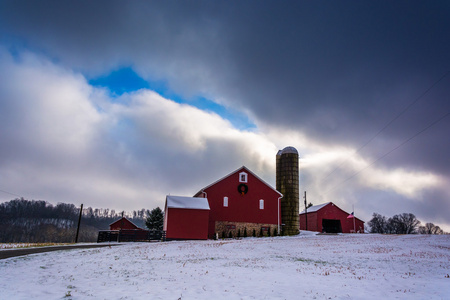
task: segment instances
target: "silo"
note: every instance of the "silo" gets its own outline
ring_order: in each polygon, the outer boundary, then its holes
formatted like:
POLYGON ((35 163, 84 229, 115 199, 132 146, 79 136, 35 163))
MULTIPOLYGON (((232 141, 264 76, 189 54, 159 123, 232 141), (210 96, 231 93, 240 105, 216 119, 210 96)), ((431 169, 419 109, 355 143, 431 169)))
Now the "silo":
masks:
POLYGON ((283 194, 283 198, 281 200, 281 221, 284 225, 282 229, 283 231, 283 235, 295 235, 299 233, 299 158, 297 150, 293 147, 287 147, 277 153, 276 160, 276 187, 279 192, 283 194))

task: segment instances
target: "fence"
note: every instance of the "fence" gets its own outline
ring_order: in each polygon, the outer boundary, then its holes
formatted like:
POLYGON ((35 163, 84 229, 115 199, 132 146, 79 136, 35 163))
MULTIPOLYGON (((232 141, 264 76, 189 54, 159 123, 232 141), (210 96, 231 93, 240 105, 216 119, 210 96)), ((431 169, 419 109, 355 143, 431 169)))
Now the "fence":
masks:
POLYGON ((164 234, 160 231, 152 230, 143 230, 125 229, 120 230, 109 230, 99 231, 97 242, 146 242, 157 240, 162 240, 164 234))

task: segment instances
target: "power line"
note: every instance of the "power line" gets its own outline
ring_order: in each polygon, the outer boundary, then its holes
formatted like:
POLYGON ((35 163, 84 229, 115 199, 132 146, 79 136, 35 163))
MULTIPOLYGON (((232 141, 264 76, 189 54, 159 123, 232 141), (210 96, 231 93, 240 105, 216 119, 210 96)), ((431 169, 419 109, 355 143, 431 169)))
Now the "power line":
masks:
POLYGON ((409 104, 398 114, 373 136, 364 144, 361 146, 354 152, 342 161, 342 162, 323 178, 321 182, 322 182, 332 174, 344 165, 345 161, 346 162, 352 157, 358 153, 370 143, 387 128, 405 113, 421 99, 426 95, 437 85, 446 77, 450 74, 450 71, 448 71, 436 81, 427 89, 413 101, 409 104))
POLYGON ((342 182, 326 191, 325 194, 333 190, 339 186, 353 178, 358 175, 362 172, 369 167, 373 165, 388 155, 401 147, 427 130, 435 125, 450 115, 450 112, 449 112, 434 121, 426 127, 415 134, 400 144, 381 156, 369 164, 352 175, 342 182))
POLYGON ((20 195, 19 195, 3 190, 0 189, 0 193, 1 192, 15 196, 19 197, 23 197, 20 195))

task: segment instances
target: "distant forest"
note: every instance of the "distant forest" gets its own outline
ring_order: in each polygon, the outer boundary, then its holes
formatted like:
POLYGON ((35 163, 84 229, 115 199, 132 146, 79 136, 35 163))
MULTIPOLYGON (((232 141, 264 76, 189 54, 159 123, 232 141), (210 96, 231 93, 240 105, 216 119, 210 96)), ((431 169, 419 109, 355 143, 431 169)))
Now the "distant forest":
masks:
MULTIPOLYGON (((61 203, 54 205, 42 200, 26 200, 22 198, 0 203, 0 243, 67 243, 74 242, 76 233, 80 209, 73 204, 61 203)), ((97 242, 98 230, 109 230, 109 225, 121 217, 123 213, 113 210, 88 207, 83 209, 78 242, 97 242)), ((141 209, 141 210, 130 212, 124 212, 124 216, 141 228, 145 228, 145 220, 149 214, 149 210, 141 209)))

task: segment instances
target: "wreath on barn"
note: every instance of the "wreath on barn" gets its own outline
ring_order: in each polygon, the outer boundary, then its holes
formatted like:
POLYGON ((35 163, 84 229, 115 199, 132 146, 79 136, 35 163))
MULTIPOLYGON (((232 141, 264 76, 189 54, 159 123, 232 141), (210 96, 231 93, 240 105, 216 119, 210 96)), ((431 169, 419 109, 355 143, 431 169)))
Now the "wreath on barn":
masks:
POLYGON ((245 184, 240 184, 238 187, 238 191, 241 195, 245 195, 248 191, 248 186, 245 184))

